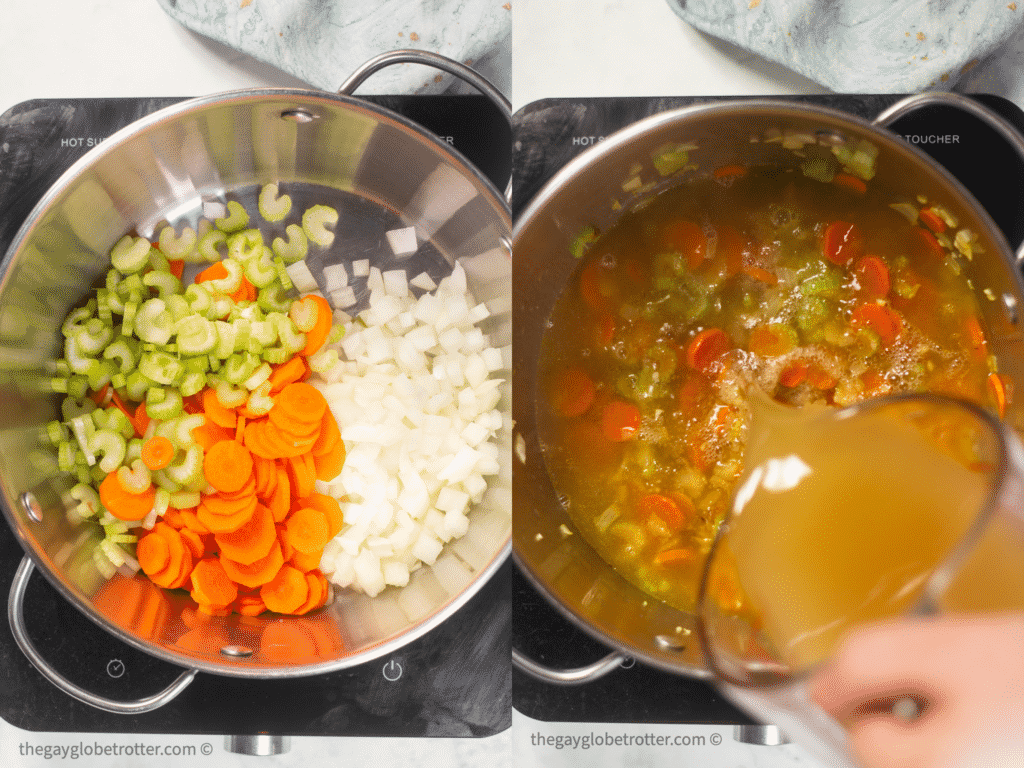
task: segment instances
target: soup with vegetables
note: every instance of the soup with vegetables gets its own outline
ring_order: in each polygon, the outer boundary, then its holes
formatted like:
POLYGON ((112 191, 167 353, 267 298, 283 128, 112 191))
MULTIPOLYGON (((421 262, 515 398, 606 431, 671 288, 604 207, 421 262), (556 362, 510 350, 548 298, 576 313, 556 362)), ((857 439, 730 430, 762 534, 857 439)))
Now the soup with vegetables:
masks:
POLYGON ((781 169, 729 167, 665 191, 591 242, 551 316, 539 360, 538 430, 551 480, 581 533, 617 571, 645 591, 683 610, 693 610, 701 568, 741 472, 749 420, 748 387, 757 385, 780 402, 796 406, 817 403, 840 405, 899 391, 933 391, 961 397, 1004 411, 1010 388, 989 352, 977 300, 962 266, 978 249, 974 236, 937 204, 923 199, 893 204, 891 196, 854 176, 839 173, 828 182, 781 169))

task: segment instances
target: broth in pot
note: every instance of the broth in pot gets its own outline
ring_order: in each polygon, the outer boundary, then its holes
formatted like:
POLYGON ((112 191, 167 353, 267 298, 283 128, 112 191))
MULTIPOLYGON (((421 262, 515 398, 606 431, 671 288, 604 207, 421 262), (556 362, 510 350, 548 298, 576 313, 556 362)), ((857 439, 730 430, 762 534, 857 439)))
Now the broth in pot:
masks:
POLYGON ((748 395, 754 385, 788 406, 841 406, 884 394, 915 391, 943 393, 985 405, 1002 414, 1012 393, 989 350, 978 301, 962 265, 978 251, 973 235, 936 202, 921 198, 894 203, 891 194, 870 184, 871 173, 812 173, 774 168, 729 166, 669 189, 624 216, 590 244, 552 313, 543 341, 539 363, 538 434, 552 483, 582 535, 615 570, 648 594, 686 612, 693 611, 700 574, 743 467, 750 412, 748 395))

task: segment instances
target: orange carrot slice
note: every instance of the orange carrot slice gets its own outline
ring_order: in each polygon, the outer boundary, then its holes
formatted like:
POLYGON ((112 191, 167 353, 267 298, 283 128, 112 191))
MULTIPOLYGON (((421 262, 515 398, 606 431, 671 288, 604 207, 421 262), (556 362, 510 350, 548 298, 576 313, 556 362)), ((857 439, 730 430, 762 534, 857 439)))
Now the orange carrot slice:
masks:
POLYGON ((260 590, 260 595, 268 609, 278 613, 289 614, 293 612, 305 603, 308 597, 309 587, 304 573, 289 565, 284 565, 270 582, 263 585, 260 590))
POLYGON ((167 467, 173 459, 175 454, 174 444, 166 437, 159 435, 154 435, 146 440, 143 444, 141 454, 142 462, 151 470, 158 470, 167 467))
POLYGON ((240 490, 253 474, 253 461, 251 453, 243 444, 233 440, 225 440, 214 444, 205 454, 203 467, 206 480, 219 491, 230 493, 240 490))
POLYGON ((237 597, 237 586, 228 576, 219 560, 215 558, 204 558, 195 565, 191 576, 192 586, 191 595, 201 607, 205 605, 222 608, 229 606, 237 597))

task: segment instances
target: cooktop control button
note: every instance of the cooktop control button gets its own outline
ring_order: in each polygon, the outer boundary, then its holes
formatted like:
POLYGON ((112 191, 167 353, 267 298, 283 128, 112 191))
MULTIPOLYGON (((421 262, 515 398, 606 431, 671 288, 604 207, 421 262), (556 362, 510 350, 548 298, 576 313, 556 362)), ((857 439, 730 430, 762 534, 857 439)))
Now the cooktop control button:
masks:
POLYGON ((107 663, 106 670, 108 675, 112 678, 119 678, 123 676, 126 670, 124 662, 119 659, 112 659, 107 663))
POLYGON ((400 663, 392 659, 385 664, 382 671, 383 677, 390 682, 395 682, 403 675, 403 669, 400 663))

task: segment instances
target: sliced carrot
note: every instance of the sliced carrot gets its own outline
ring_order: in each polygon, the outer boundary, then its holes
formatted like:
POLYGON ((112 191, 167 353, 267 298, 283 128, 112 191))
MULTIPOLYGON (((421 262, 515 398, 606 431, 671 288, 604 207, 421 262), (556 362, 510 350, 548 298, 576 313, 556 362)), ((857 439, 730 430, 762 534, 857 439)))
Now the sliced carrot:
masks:
POLYGON ((732 346, 731 341, 726 333, 722 329, 711 327, 701 331, 693 337, 687 346, 685 354, 686 361, 689 367, 706 373, 723 353, 728 351, 732 346))
POLYGON ((707 251, 707 238, 699 226, 691 221, 682 220, 671 223, 665 227, 662 238, 667 247, 679 252, 686 259, 688 268, 695 271, 705 260, 707 251))
POLYGON ((167 467, 173 459, 175 454, 175 445, 167 438, 160 435, 154 435, 146 440, 143 444, 141 454, 142 462, 151 470, 158 470, 167 467))
POLYGON ((1012 382, 1006 377, 998 373, 993 372, 988 375, 987 382, 987 390, 991 399, 994 403, 1001 419, 1005 416, 1006 408, 1011 399, 1012 389, 1012 382))
POLYGON ((737 164, 721 166, 713 171, 714 177, 718 179, 742 177, 746 175, 747 171, 747 167, 737 164))
POLYGON ((286 465, 292 485, 291 492, 294 497, 305 498, 314 492, 317 475, 316 468, 312 454, 306 452, 297 457, 291 457, 286 460, 286 465))
POLYGON ((283 522, 287 516, 290 509, 291 501, 290 482, 287 471, 280 467, 277 470, 277 482, 274 493, 269 501, 268 505, 272 511, 275 522, 283 522))
POLYGON ((99 485, 99 492, 101 503, 113 516, 125 521, 138 521, 144 519, 149 513, 153 507, 156 494, 155 487, 150 485, 148 489, 140 494, 127 493, 121 485, 116 472, 110 472, 99 485))
POLYGON ((276 539, 269 553, 264 557, 248 565, 237 563, 223 556, 220 559, 222 566, 229 577, 239 584, 252 588, 257 588, 271 581, 285 563, 280 542, 276 539))
POLYGON ((234 302, 251 301, 255 300, 256 294, 254 286, 250 283, 246 277, 242 276, 240 286, 229 296, 234 302))
POLYGON ((859 259, 854 267, 854 271, 858 278, 861 288, 869 298, 884 298, 889 292, 891 286, 888 266, 879 256, 867 255, 859 259))
POLYGON ((329 534, 332 539, 342 528, 344 523, 342 510, 339 501, 334 497, 315 492, 300 500, 302 505, 317 509, 323 513, 328 520, 329 534))
POLYGON ((102 388, 95 392, 90 392, 87 396, 98 406, 102 404, 110 388, 109 382, 108 384, 104 384, 102 388))
POLYGON ((294 382, 283 387, 275 400, 275 404, 271 411, 278 410, 280 415, 286 415, 301 423, 319 423, 328 407, 325 397, 315 386, 302 382, 294 382))
POLYGON ((142 436, 147 430, 151 421, 150 417, 148 416, 144 402, 141 402, 136 408, 134 412, 134 422, 138 436, 142 436))
POLYGON ((196 532, 186 527, 179 529, 179 535, 182 541, 191 552, 194 561, 201 559, 207 548, 203 537, 196 532))
POLYGON ((168 264, 169 270, 174 276, 180 280, 183 274, 185 263, 183 259, 169 259, 168 264))
POLYGON ((169 559, 167 567, 156 574, 149 574, 151 580, 159 586, 167 588, 181 588, 186 582, 193 567, 193 560, 191 552, 182 539, 178 531, 165 523, 159 521, 148 535, 155 535, 160 537, 168 544, 169 559))
POLYGON ((294 615, 303 615, 320 606, 323 597, 321 584, 316 575, 311 572, 314 569, 309 569, 310 572, 305 572, 305 579, 307 583, 308 591, 308 596, 306 601, 293 612, 294 615))
POLYGON ((270 394, 276 394, 288 384, 301 381, 306 375, 308 371, 308 367, 304 358, 300 356, 294 356, 284 363, 273 368, 269 381, 271 382, 270 394))
POLYGON ((331 449, 322 455, 312 455, 315 471, 315 478, 324 482, 330 482, 335 479, 344 467, 346 456, 346 447, 340 438, 331 449))
POLYGON ((217 396, 215 388, 206 388, 201 394, 203 409, 207 418, 215 424, 226 429, 234 429, 236 424, 236 415, 235 411, 221 404, 217 396))
POLYGON ((791 351, 794 347, 796 342, 793 334, 787 331, 785 326, 777 327, 773 324, 756 326, 751 332, 748 341, 748 350, 755 354, 768 357, 778 357, 791 351))
POLYGON ((933 233, 926 229, 918 227, 912 230, 918 243, 923 249, 927 256, 937 259, 944 259, 946 255, 946 251, 938 241, 933 233))
POLYGON ((330 529, 328 521, 324 513, 318 509, 311 507, 304 507, 292 511, 285 520, 285 532, 288 543, 298 551, 306 553, 321 552, 330 540, 330 529))
POLYGON ((289 614, 293 612, 305 603, 308 597, 309 587, 304 573, 289 565, 284 565, 270 582, 263 585, 260 590, 260 595, 268 609, 278 613, 289 614))
POLYGON ((834 388, 838 384, 838 380, 833 376, 817 365, 812 365, 808 368, 807 377, 808 383, 813 387, 821 391, 827 391, 834 388))
MULTIPOLYGON (((643 496, 639 501, 638 508, 641 515, 645 518, 655 514, 674 532, 681 530, 686 521, 686 516, 683 511, 673 498, 660 494, 653 493, 643 496)), ((689 510, 692 511, 692 503, 689 510)))
POLYGON ((258 503, 255 496, 250 496, 240 508, 233 512, 226 514, 211 511, 209 499, 204 499, 197 510, 197 518, 209 531, 215 534, 231 533, 237 530, 247 522, 255 512, 258 503))
POLYGON ((833 178, 832 183, 837 186, 862 194, 866 192, 867 188, 867 184, 860 178, 847 173, 837 173, 833 178))
POLYGON ((903 329, 902 317, 888 306, 875 303, 866 303, 855 308, 851 314, 850 323, 855 328, 867 328, 877 333, 884 346, 890 346, 903 329))
POLYGON ((782 386, 789 387, 795 387, 807 379, 809 367, 806 362, 797 361, 789 364, 780 375, 779 382, 782 386))
POLYGON ((664 550, 656 554, 653 559, 655 564, 665 566, 672 566, 693 563, 695 560, 695 553, 692 549, 682 548, 673 548, 675 549, 664 550))
POLYGON ((231 604, 237 597, 238 589, 234 581, 229 577, 220 561, 215 558, 204 558, 195 565, 191 575, 192 587, 191 594, 194 600, 202 606, 204 605, 225 608, 231 604))
POLYGON ((249 565, 267 556, 276 540, 277 534, 271 510, 259 503, 256 510, 248 522, 232 533, 215 534, 215 540, 222 556, 244 565, 249 565))
POLYGON ((341 438, 341 434, 336 421, 332 413, 328 409, 322 420, 320 433, 309 451, 315 456, 320 456, 330 451, 341 438))
POLYGON ((168 567, 170 560, 169 544, 164 538, 151 531, 139 539, 136 548, 136 557, 143 572, 149 576, 162 572, 168 567))
POLYGON ((203 535, 211 533, 198 519, 195 509, 185 509, 180 511, 184 526, 198 534, 203 535))
POLYGON ((225 278, 229 276, 229 272, 222 261, 218 261, 196 275, 194 283, 199 283, 213 280, 217 280, 225 278))
POLYGON ((215 444, 220 441, 233 439, 233 434, 228 430, 215 424, 207 417, 202 425, 195 428, 191 431, 191 435, 195 443, 206 452, 215 444))
POLYGON ((581 367, 573 366, 561 370, 555 377, 551 389, 551 402, 556 413, 567 418, 579 416, 585 413, 593 404, 596 394, 596 388, 592 379, 581 367))
POLYGON ((246 501, 256 493, 256 483, 255 472, 252 472, 241 488, 236 491, 230 492, 219 491, 216 497, 225 502, 231 502, 246 501))
POLYGON ((292 566, 305 573, 309 572, 319 567, 322 557, 323 549, 309 553, 305 553, 298 550, 295 550, 287 562, 292 566))
POLYGON ((746 237, 739 230, 727 225, 717 227, 717 238, 715 248, 714 262, 726 278, 734 276, 740 272, 745 259, 749 252, 749 245, 746 237))
POLYGON ((760 266, 745 263, 741 269, 743 273, 766 285, 773 286, 778 283, 778 277, 770 271, 760 266))
POLYGON ((261 598, 257 595, 240 595, 236 600, 234 606, 236 612, 244 616, 254 617, 264 613, 267 609, 261 598))
POLYGON ((945 232, 947 228, 945 221, 936 213, 930 208, 922 208, 919 213, 919 218, 923 224, 936 234, 941 234, 945 232))
POLYGON ((622 401, 612 401, 602 410, 602 432, 607 439, 614 442, 623 442, 634 438, 639 429, 641 418, 639 410, 635 405, 622 401))
POLYGON ((316 320, 312 328, 306 332, 306 345, 298 354, 302 356, 309 356, 316 353, 323 345, 329 336, 333 323, 333 311, 331 305, 322 297, 314 295, 307 295, 301 300, 315 302, 318 309, 316 320))
POLYGON ((253 474, 253 458, 249 450, 241 443, 234 440, 224 440, 213 445, 205 454, 203 465, 204 474, 209 484, 220 491, 229 493, 240 490, 253 474))
POLYGON ((846 265, 863 254, 863 237, 859 227, 855 224, 843 221, 835 221, 828 224, 822 235, 821 246, 823 254, 829 261, 838 265, 846 265))

